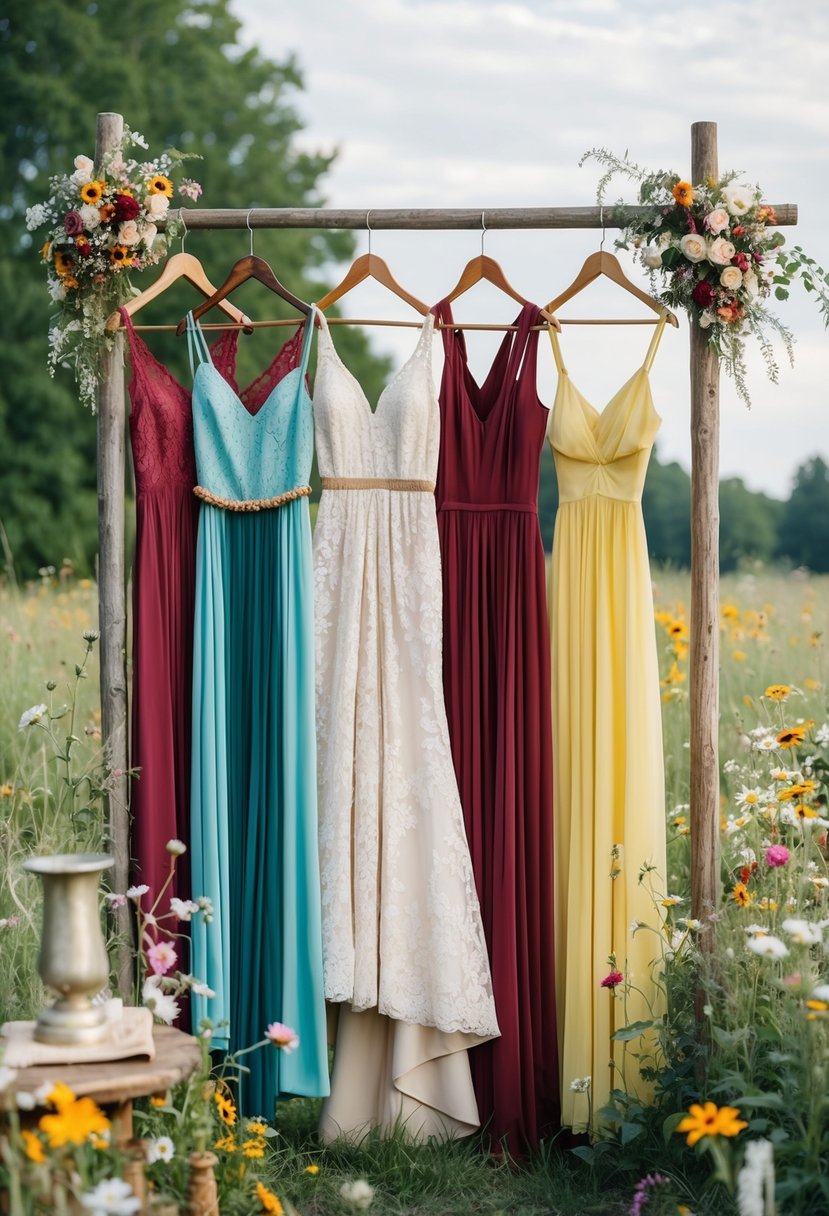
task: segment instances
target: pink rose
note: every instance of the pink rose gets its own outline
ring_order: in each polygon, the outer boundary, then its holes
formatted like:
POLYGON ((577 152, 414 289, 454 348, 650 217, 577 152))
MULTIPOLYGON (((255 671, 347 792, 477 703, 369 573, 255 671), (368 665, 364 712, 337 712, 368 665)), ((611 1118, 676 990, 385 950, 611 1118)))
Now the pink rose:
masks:
POLYGON ((728 212, 721 208, 717 208, 706 216, 704 220, 704 225, 709 231, 715 235, 720 233, 728 226, 729 220, 728 212))
POLYGON ((721 237, 718 237, 710 242, 708 248, 708 260, 720 266, 726 266, 730 264, 736 252, 735 246, 730 242, 721 237))
POLYGON ((75 236, 81 233, 84 227, 82 218, 77 210, 70 210, 64 217, 64 230, 67 235, 75 236))

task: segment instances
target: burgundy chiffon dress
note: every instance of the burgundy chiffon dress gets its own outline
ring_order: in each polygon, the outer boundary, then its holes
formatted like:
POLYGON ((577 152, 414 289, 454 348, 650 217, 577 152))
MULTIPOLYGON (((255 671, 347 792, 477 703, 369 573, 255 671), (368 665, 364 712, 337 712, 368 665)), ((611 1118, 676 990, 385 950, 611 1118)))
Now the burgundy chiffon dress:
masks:
POLYGON ((552 786, 549 633, 546 606, 546 568, 537 515, 539 468, 548 414, 536 395, 537 307, 528 303, 504 338, 486 380, 480 387, 469 372, 464 334, 451 328, 451 306, 444 300, 432 310, 449 328, 443 329, 445 361, 440 390, 441 437, 436 492, 444 590, 444 691, 454 762, 489 952, 500 1038, 471 1050, 470 1059, 480 1116, 496 1149, 502 1144, 518 1155, 558 1128, 559 1105, 554 983, 552 786))
MULTIPOLYGON (((190 843, 190 801, 193 633, 197 534, 200 502, 192 492, 197 483, 190 392, 153 355, 135 329, 129 315, 121 309, 130 353, 130 429, 136 484, 136 529, 133 584, 132 766, 140 770, 131 791, 133 881, 150 887, 144 906, 155 897, 169 874, 169 857, 164 847, 172 837, 190 843)), ((237 330, 225 330, 211 347, 211 360, 251 414, 257 412, 279 379, 297 362, 297 343, 301 341, 301 330, 282 347, 269 367, 240 394, 236 382, 237 330)), ((178 860, 175 883, 166 893, 186 900, 202 893, 191 890, 188 852, 178 860)), ((189 970, 189 959, 180 960, 184 970, 189 970)), ((167 912, 166 895, 160 911, 167 912)))

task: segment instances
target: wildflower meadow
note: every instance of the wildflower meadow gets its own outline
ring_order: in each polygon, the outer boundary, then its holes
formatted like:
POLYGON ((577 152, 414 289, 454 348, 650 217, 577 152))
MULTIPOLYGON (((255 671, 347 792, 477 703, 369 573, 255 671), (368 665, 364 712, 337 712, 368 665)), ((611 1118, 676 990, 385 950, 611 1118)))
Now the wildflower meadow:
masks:
MULTIPOLYGON (((487 1156, 477 1140, 411 1146, 403 1134, 321 1149, 314 1136, 319 1104, 299 1099, 248 1119, 238 1114, 234 1086, 245 1052, 217 1064, 210 1052, 210 1022, 201 1027, 202 1066, 186 1085, 138 1105, 136 1119, 152 1201, 183 1212, 190 1154, 215 1153, 221 1213, 495 1213, 630 1216, 814 1216, 829 1211, 829 878, 827 787, 829 764, 826 640, 829 623, 829 578, 748 568, 723 580, 721 604, 721 906, 709 918, 692 918, 689 895, 688 719, 689 587, 686 573, 654 571, 654 590, 663 710, 669 867, 663 885, 641 858, 641 880, 652 894, 653 916, 632 928, 653 940, 653 967, 665 992, 667 1012, 617 1031, 651 1083, 652 1101, 646 1105, 618 1088, 596 1118, 602 1134, 593 1141, 563 1134, 523 1162, 487 1156)), ((101 747, 94 586, 66 566, 25 587, 0 589, 0 906, 0 1020, 33 1017, 44 998, 35 969, 40 927, 38 882, 20 866, 29 854, 106 848, 104 802, 110 777, 101 747)), ((14 1076, 0 1064, 6 1132, 0 1139, 0 1185, 21 1214, 73 1209, 136 1213, 124 1152, 112 1144, 106 1112, 58 1084, 42 1095, 40 1120, 14 1097, 14 1076)), ((164 1023, 175 1019, 183 992, 210 993, 191 972, 178 922, 210 917, 210 906, 193 891, 188 901, 140 888, 110 893, 104 904, 131 901, 140 949, 136 994, 164 1023)), ((609 1000, 624 1002, 631 982, 622 959, 598 980, 609 1000)), ((291 1028, 273 1023, 249 1050, 293 1050, 291 1028)), ((590 1121, 592 1078, 564 1078, 580 1096, 590 1121)), ((171 876, 185 846, 168 843, 171 876)))

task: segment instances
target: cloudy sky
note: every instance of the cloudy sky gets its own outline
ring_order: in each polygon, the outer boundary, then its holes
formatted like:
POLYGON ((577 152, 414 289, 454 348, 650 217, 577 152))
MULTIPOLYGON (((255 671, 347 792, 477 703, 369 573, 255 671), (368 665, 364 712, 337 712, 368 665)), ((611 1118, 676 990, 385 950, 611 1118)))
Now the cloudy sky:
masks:
MULTIPOLYGON (((293 51, 304 74, 305 90, 296 96, 306 146, 340 152, 326 185, 330 205, 363 208, 398 206, 540 206, 593 204, 599 171, 593 164, 577 168, 582 152, 601 145, 650 167, 690 173, 690 124, 700 119, 718 122, 720 167, 745 170, 745 181, 761 183, 768 202, 799 204, 800 224, 784 233, 829 269, 827 132, 829 128, 829 5, 811 0, 729 0, 684 7, 640 0, 312 0, 290 4, 264 0, 234 0, 247 40, 275 58, 293 51)), ((768 384, 758 353, 750 358, 751 412, 738 401, 730 381, 723 377, 721 474, 742 476, 750 487, 785 497, 796 465, 817 452, 829 463, 829 337, 811 300, 799 289, 778 313, 797 338, 795 369, 789 368, 782 350, 780 384, 768 384)), ((528 231, 489 233, 485 251, 499 260, 518 292, 544 305, 568 284, 600 239, 596 232, 528 231)), ((408 289, 431 304, 452 288, 466 260, 480 251, 480 236, 471 232, 378 233, 371 245, 408 289)), ((641 362, 649 328, 566 327, 562 337, 570 374, 588 398, 601 406, 641 362)), ((659 456, 689 465, 688 331, 683 317, 679 332, 667 329, 652 377, 656 405, 663 419, 659 456)), ((596 286, 561 311, 563 316, 633 315, 637 309, 619 289, 596 286)), ((514 305, 483 286, 455 305, 459 320, 512 319, 514 305)), ((405 306, 366 284, 347 299, 352 315, 406 316, 405 306)), ((402 362, 416 341, 410 330, 372 330, 375 344, 402 362)), ((542 400, 552 401, 555 371, 549 349, 541 348, 538 382, 542 400)), ((492 338, 470 337, 472 371, 483 372, 493 352, 492 338)), ((625 263, 644 288, 642 272, 625 263)), ((609 197, 624 194, 621 181, 609 197)))

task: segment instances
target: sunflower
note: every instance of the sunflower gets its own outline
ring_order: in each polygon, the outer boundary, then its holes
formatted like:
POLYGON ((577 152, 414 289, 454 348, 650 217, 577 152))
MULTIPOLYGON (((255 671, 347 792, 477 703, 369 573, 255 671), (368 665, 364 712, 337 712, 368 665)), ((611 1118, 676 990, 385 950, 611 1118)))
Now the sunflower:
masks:
POLYGON ((815 819, 820 817, 818 811, 803 803, 799 803, 793 810, 794 815, 800 820, 815 819))
POLYGON ((667 628, 667 632, 673 639, 683 639, 688 636, 688 628, 686 622, 676 619, 671 621, 667 628))
POLYGON ((165 195, 169 198, 173 198, 173 184, 171 180, 164 175, 156 174, 147 181, 147 189, 150 194, 161 194, 165 195))
POLYGON ((105 182, 98 180, 94 180, 81 187, 80 194, 82 201, 87 204, 92 205, 99 204, 102 200, 106 189, 105 182))
POLYGON ((58 249, 54 255, 54 263, 55 271, 59 277, 64 277, 71 274, 74 267, 74 260, 72 256, 58 249))
POLYGON ((706 1101, 703 1106, 694 1102, 689 1108, 689 1112, 675 1129, 679 1133, 687 1133, 687 1145, 692 1148, 701 1138, 721 1135, 732 1138, 749 1125, 745 1122, 739 1119, 740 1109, 728 1106, 718 1108, 714 1102, 706 1101))
POLYGON ((48 260, 51 249, 51 242, 47 242, 43 246, 41 252, 41 257, 44 261, 48 260))
POLYGON ((117 266, 124 266, 129 267, 132 263, 134 259, 128 247, 117 243, 110 251, 110 260, 117 266))
POLYGON ((678 204, 687 208, 690 206, 694 199, 694 193, 692 185, 685 181, 679 181, 673 188, 672 193, 675 200, 678 204))
POLYGON ((777 743, 781 748, 786 749, 802 744, 808 729, 805 723, 801 725, 783 729, 777 736, 777 743))

